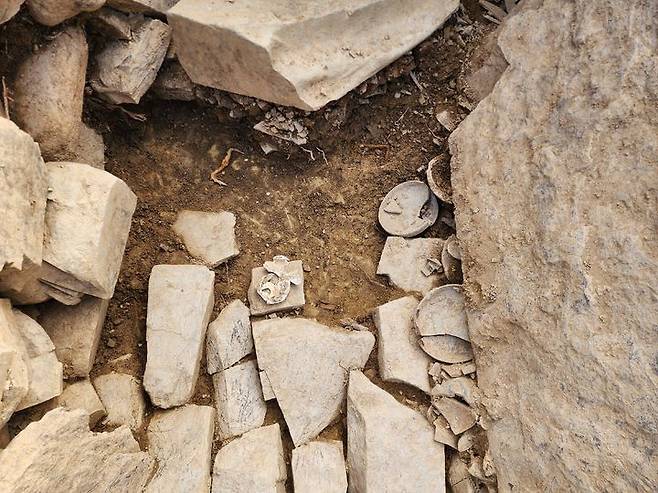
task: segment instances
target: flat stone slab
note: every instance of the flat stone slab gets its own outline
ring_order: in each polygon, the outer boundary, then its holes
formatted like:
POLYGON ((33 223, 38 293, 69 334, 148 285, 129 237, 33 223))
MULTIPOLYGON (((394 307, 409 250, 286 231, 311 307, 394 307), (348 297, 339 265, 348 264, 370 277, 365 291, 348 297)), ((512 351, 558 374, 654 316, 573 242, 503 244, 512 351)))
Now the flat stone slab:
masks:
POLYGON ((234 440, 220 449, 215 458, 213 470, 212 493, 230 493, 261 492, 284 493, 287 472, 279 424, 274 424, 253 430, 234 440))
POLYGON ((213 374, 213 382, 215 393, 215 401, 218 411, 218 428, 220 439, 225 440, 259 427, 263 424, 267 410, 267 406, 263 397, 258 368, 255 360, 251 360, 213 374))
POLYGON ((145 490, 148 493, 160 493, 166 491, 195 492, 206 492, 210 491, 211 473, 211 458, 214 428, 215 408, 207 406, 187 405, 180 408, 159 412, 152 417, 147 430, 148 450, 151 456, 157 460, 156 472, 145 490))
POLYGON ((444 397, 440 397, 432 400, 433 405, 445 418, 450 426, 451 430, 457 435, 473 427, 476 423, 476 416, 470 407, 456 399, 444 397))
POLYGON ((392 396, 371 382, 359 371, 351 371, 347 396, 347 431, 348 435, 347 462, 350 473, 350 490, 359 493, 374 491, 409 492, 445 492, 445 460, 444 445, 434 441, 434 429, 423 415, 401 404, 392 396))
POLYGON ((392 236, 407 237, 417 236, 435 223, 438 217, 439 209, 437 199, 425 183, 414 180, 401 183, 389 191, 380 204, 378 215, 379 222, 383 229, 392 236))
POLYGON ((292 450, 292 469, 295 493, 345 493, 348 487, 346 470, 343 454, 343 442, 334 440, 326 441, 311 441, 292 450))
POLYGON ((235 233, 236 218, 233 213, 224 211, 218 213, 184 210, 178 213, 177 219, 173 226, 174 231, 183 241, 188 252, 193 256, 203 261, 207 266, 214 268, 239 254, 239 248, 235 233))
POLYGON ((85 379, 66 385, 62 393, 56 400, 56 404, 69 410, 82 409, 89 415, 89 425, 91 429, 103 418, 108 414, 95 389, 89 379, 85 379))
POLYGON ((93 384, 107 412, 107 416, 104 423, 110 426, 119 426, 126 425, 134 431, 139 430, 143 424, 145 411, 145 401, 142 386, 136 378, 129 374, 114 373, 98 376, 93 380, 93 384))
POLYGON ((400 237, 388 237, 384 246, 377 269, 377 274, 387 276, 392 284, 405 291, 414 291, 425 294, 440 283, 441 264, 441 253, 443 240, 435 238, 427 238, 407 239, 400 237))
POLYGON ((38 320, 54 344, 57 357, 64 365, 64 378, 88 377, 94 363, 107 310, 109 301, 87 296, 78 304, 74 306, 66 306, 53 301, 41 306, 38 320))
POLYGON ((0 427, 4 427, 28 392, 29 386, 29 362, 27 356, 27 351, 23 339, 18 330, 11 304, 8 299, 0 299, 0 390, 0 427))
POLYGON ((149 281, 146 329, 147 347, 147 359, 144 377, 144 386, 154 404, 163 408, 167 408, 185 404, 193 394, 199 371, 200 361, 208 323, 212 312, 214 301, 214 272, 202 266, 190 265, 156 265, 152 270, 149 281))
POLYGON ((265 401, 273 400, 277 399, 272 388, 271 384, 267 375, 264 371, 260 371, 259 374, 262 389, 263 397, 265 401))
POLYGON ((419 304, 416 311, 414 321, 418 333, 422 336, 451 335, 469 342, 468 325, 466 315, 463 291, 461 285, 444 285, 430 291, 419 304))
POLYGON ((430 387, 428 371, 432 362, 431 358, 419 347, 419 338, 414 329, 413 322, 414 313, 419 301, 411 295, 382 305, 375 309, 373 318, 378 330, 378 350, 379 372, 382 379, 386 381, 391 381, 411 385, 426 393, 430 393, 430 387))
POLYGON ((272 304, 267 304, 257 292, 257 290, 262 279, 270 273, 263 267, 254 268, 252 271, 251 282, 248 292, 248 297, 251 315, 254 316, 260 316, 272 313, 290 311, 305 306, 303 262, 300 259, 289 263, 290 272, 299 277, 302 281, 298 284, 291 284, 289 293, 286 299, 280 303, 272 304))
POLYGON ((434 359, 446 363, 462 363, 473 359, 473 355, 471 343, 455 336, 447 335, 439 335, 433 336, 421 337, 419 342, 421 349, 434 359))
POLYGON ((208 327, 206 342, 207 371, 210 375, 230 367, 252 352, 254 348, 251 327, 249 308, 240 300, 234 300, 221 310, 217 317, 208 327))
POLYGON ((313 439, 339 415, 345 398, 347 377, 350 369, 363 369, 375 343, 374 336, 369 332, 330 328, 315 321, 301 318, 286 318, 258 321, 253 324, 253 334, 259 366, 267 375, 296 447, 313 439))
POLYGON ((298 2, 273 2, 265 0, 246 0, 238 7, 222 0, 182 0, 166 13, 173 30, 178 57, 195 83, 261 99, 285 106, 293 106, 306 110, 317 110, 329 102, 338 99, 421 42, 439 27, 459 6, 458 0, 422 0, 405 4, 405 15, 399 15, 399 3, 392 1, 328 2, 317 0, 298 2))

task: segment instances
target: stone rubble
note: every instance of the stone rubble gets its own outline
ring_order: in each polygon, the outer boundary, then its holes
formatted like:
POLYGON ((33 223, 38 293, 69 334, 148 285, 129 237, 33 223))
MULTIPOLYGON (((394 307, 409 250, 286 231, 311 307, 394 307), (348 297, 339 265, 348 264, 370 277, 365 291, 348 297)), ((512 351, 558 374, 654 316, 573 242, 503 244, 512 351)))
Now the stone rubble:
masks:
POLYGON ((234 213, 223 211, 219 213, 184 210, 178 213, 177 219, 173 226, 174 231, 183 241, 188 252, 193 256, 201 260, 210 268, 214 268, 240 254, 235 232, 236 219, 234 213))
POLYGON ((89 424, 90 428, 94 428, 99 421, 107 415, 107 411, 91 382, 87 379, 83 379, 66 385, 62 393, 56 399, 56 405, 71 410, 80 409, 85 411, 89 417, 89 424))
POLYGON ((135 431, 139 430, 144 422, 146 405, 141 384, 134 376, 114 372, 109 374, 98 376, 93 380, 93 384, 106 410, 107 415, 103 423, 109 426, 116 427, 124 425, 135 431))
POLYGON ((441 253, 443 245, 443 240, 436 238, 426 238, 408 239, 400 237, 387 237, 377 269, 377 275, 386 275, 393 285, 405 291, 425 294, 439 285, 440 279, 439 275, 442 271, 441 262, 441 253))
POLYGON ((458 449, 458 439, 454 432, 450 428, 449 424, 445 418, 441 414, 438 417, 434 419, 433 424, 435 428, 434 436, 434 440, 445 445, 447 445, 454 449, 458 449))
POLYGON ((291 465, 292 469, 294 489, 295 493, 346 493, 348 486, 342 441, 333 440, 327 441, 316 440, 293 449, 291 465))
POLYGON ((32 17, 38 22, 47 26, 54 26, 83 12, 91 12, 99 9, 105 4, 105 0, 27 0, 26 5, 32 17))
POLYGON ((408 181, 395 186, 382 200, 378 213, 378 219, 381 226, 388 234, 405 238, 417 236, 435 223, 438 217, 439 209, 437 199, 425 183, 418 181, 408 181))
POLYGON ((456 236, 452 235, 445 240, 441 254, 441 261, 444 274, 449 283, 456 284, 461 284, 463 280, 461 261, 461 254, 456 236))
POLYGON ((440 397, 432 400, 433 406, 444 416, 453 432, 457 435, 473 427, 476 423, 476 416, 468 405, 462 403, 456 399, 444 397, 440 397))
POLYGON ((22 271, 7 267, 0 272, 0 296, 8 298, 15 305, 28 305, 42 303, 51 299, 50 295, 46 292, 47 287, 39 279, 40 267, 30 265, 24 267, 22 271))
POLYGON ((110 8, 101 8, 89 19, 89 26, 94 30, 99 32, 105 36, 116 39, 125 40, 130 40, 132 36, 132 29, 133 21, 140 18, 136 16, 132 17, 128 15, 110 8))
POLYGON ((151 88, 154 94, 161 99, 169 100, 188 101, 194 101, 197 97, 197 87, 191 80, 180 64, 176 60, 171 62, 165 62, 159 72, 151 88))
POLYGON ((279 312, 289 311, 303 307, 305 303, 304 284, 304 275, 303 264, 301 260, 289 261, 287 268, 288 276, 282 277, 273 272, 268 271, 265 267, 259 267, 252 269, 251 282, 248 292, 248 297, 251 315, 258 316, 279 312), (261 295, 264 291, 272 293, 276 299, 269 303, 264 300, 261 295), (278 295, 280 290, 284 300, 279 301, 278 295))
POLYGON ((207 369, 208 373, 212 374, 230 367, 252 352, 254 349, 249 310, 241 300, 234 300, 227 305, 222 310, 215 320, 209 324, 206 339, 206 347, 207 369))

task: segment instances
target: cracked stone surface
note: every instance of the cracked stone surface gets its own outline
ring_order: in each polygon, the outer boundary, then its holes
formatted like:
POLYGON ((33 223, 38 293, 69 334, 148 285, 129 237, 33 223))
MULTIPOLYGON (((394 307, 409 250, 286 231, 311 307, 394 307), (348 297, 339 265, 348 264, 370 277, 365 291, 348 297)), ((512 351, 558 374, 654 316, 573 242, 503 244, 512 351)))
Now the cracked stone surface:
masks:
POLYGON ((443 240, 435 238, 427 238, 407 239, 400 237, 388 237, 384 246, 377 269, 377 274, 387 276, 392 284, 405 291, 410 292, 414 291, 425 294, 440 283, 440 272, 434 268, 440 264, 432 263, 436 261, 440 263, 443 240))
POLYGON ((314 493, 318 492, 329 493, 345 493, 348 487, 344 456, 343 455, 343 442, 334 440, 326 441, 313 441, 292 450, 292 468, 295 493, 314 493))
POLYGON ((240 300, 234 300, 223 308, 218 316, 208 327, 206 346, 207 370, 209 374, 229 368, 254 350, 249 308, 240 300))
POLYGON ((218 212, 207 212, 183 210, 179 212, 173 228, 177 235, 182 238, 186 248, 191 255, 201 260, 210 268, 214 268, 239 254, 239 248, 235 233, 236 218, 233 213, 224 211, 218 212))

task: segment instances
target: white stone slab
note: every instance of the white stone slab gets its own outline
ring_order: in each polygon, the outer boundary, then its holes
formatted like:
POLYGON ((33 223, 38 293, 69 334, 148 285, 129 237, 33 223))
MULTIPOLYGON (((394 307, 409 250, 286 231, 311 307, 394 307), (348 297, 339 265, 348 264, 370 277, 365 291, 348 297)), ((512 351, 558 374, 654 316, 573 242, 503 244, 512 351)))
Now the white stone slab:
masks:
POLYGON ((4 427, 20 403, 27 394, 29 387, 29 364, 26 347, 16 325, 14 314, 9 301, 5 299, 0 299, 0 355, 2 355, 2 368, 4 368, 4 374, 0 374, 0 381, 3 390, 0 400, 0 427, 4 427))
POLYGON ((218 213, 184 210, 179 212, 173 228, 177 235, 182 238, 186 248, 191 255, 201 260, 210 267, 214 268, 239 254, 239 248, 235 233, 236 218, 233 213, 224 211, 218 213))
POLYGON ((145 403, 142 386, 136 378, 130 375, 113 372, 109 374, 98 376, 93 380, 93 384, 107 412, 104 423, 110 426, 119 426, 126 425, 134 431, 140 429, 144 421, 145 403))
POLYGON ((408 239, 400 237, 388 237, 381 255, 376 274, 387 276, 392 284, 406 291, 414 291, 425 294, 440 283, 440 272, 434 269, 440 264, 441 252, 443 241, 437 238, 426 238, 408 239))
POLYGON ((71 410, 78 409, 84 410, 89 416, 89 425, 91 429, 103 418, 108 414, 94 387, 88 379, 83 379, 70 384, 66 385, 62 393, 56 400, 57 405, 71 410))
POLYGON ((207 370, 209 374, 228 368, 253 351, 253 339, 251 330, 250 311, 242 301, 234 300, 224 307, 218 316, 208 327, 206 343, 207 370))
POLYGON ((343 445, 341 441, 333 440, 329 441, 312 441, 292 450, 292 469, 295 493, 345 493, 348 487, 346 470, 343 454, 343 445))

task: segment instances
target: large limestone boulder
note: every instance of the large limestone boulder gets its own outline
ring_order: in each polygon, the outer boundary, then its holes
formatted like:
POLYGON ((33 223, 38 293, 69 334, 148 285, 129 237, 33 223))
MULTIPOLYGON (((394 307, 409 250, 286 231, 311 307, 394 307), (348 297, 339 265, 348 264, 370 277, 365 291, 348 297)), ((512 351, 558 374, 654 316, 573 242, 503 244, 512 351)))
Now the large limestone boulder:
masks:
POLYGON ((658 345, 656 287, 658 276, 658 231, 656 227, 658 159, 656 108, 658 59, 655 32, 655 3, 638 0, 626 1, 547 0, 527 2, 526 8, 508 21, 497 42, 510 65, 493 90, 451 136, 452 177, 459 242, 463 254, 470 337, 475 349, 479 385, 493 422, 488 433, 501 491, 577 490, 582 491, 653 491, 658 481, 656 434, 658 427, 658 381, 655 358, 658 345))
POLYGON ((398 0, 343 0, 330 2, 319 0, 300 2, 250 0, 237 3, 220 0, 182 0, 166 13, 172 27, 178 59, 195 83, 306 110, 315 110, 339 98, 422 41, 441 25, 459 6, 459 0, 407 0, 403 7, 398 0))
POLYGON ((89 12, 94 11, 104 6, 105 0, 27 0, 27 6, 30 13, 34 19, 38 22, 47 26, 54 26, 83 12, 89 12))
POLYGON ((127 427, 122 427, 110 433, 93 433, 89 431, 89 416, 82 410, 71 411, 58 408, 49 412, 39 421, 32 423, 14 438, 4 450, 0 450, 0 475, 3 493, 15 493, 57 491, 82 492, 101 491, 141 491, 151 475, 154 463, 147 453, 140 451, 139 445, 127 427))

